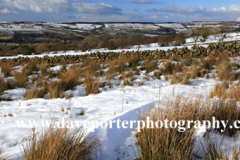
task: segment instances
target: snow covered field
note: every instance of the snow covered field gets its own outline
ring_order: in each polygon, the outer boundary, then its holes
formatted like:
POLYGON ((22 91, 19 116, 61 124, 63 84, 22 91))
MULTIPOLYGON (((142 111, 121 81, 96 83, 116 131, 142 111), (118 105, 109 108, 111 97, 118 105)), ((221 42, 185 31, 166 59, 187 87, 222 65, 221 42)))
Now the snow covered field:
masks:
MULTIPOLYGON (((191 79, 191 85, 176 84, 172 85, 162 76, 160 80, 151 77, 146 81, 147 75, 145 71, 141 71, 134 82, 145 82, 141 87, 136 84, 132 86, 116 85, 112 88, 108 88, 100 93, 95 95, 90 95, 86 96, 85 90, 83 86, 78 86, 73 90, 66 91, 74 94, 74 97, 70 99, 56 99, 40 98, 28 100, 24 100, 23 96, 26 90, 23 88, 19 88, 5 91, 5 94, 12 94, 13 101, 0 101, 0 108, 1 117, 0 122, 0 139, 3 145, 6 150, 6 154, 10 156, 10 158, 15 160, 22 156, 22 142, 26 141, 27 137, 31 132, 32 128, 21 128, 18 121, 52 121, 50 120, 61 121, 62 117, 76 121, 105 121, 121 119, 122 120, 136 120, 139 112, 147 111, 154 103, 163 107, 167 100, 179 95, 194 98, 202 96, 202 98, 206 98, 217 82, 214 78, 201 78, 191 79), (87 112, 82 116, 76 114, 83 109, 87 112), (10 114, 14 116, 3 117, 10 114)), ((117 159, 126 160, 134 160, 136 152, 133 151, 134 146, 134 135, 135 129, 117 129, 116 127, 104 129, 100 127, 96 128, 90 124, 87 129, 101 135, 101 139, 104 143, 104 159, 109 160, 117 159)), ((80 52, 67 51, 66 53, 62 52, 58 52, 58 54, 51 54, 47 56, 86 54, 98 51, 106 52, 108 50, 102 49, 100 50, 94 50, 87 52, 80 52)), ((156 49, 167 50, 175 47, 160 47, 156 44, 150 44, 150 46, 142 45, 139 50, 154 50, 156 49)), ((223 143, 226 148, 233 148, 236 140, 227 137, 223 143)), ((231 33, 226 35, 225 41, 240 40, 238 33, 231 33)), ((204 132, 202 130, 198 130, 196 134, 200 136, 198 143, 204 146, 203 136, 204 132)), ((209 36, 205 43, 217 42, 219 37, 209 36)), ((60 70, 62 66, 58 65, 50 69, 56 72, 60 70)), ((186 44, 190 47, 194 44, 193 39, 188 39, 186 44)), ((130 49, 123 49, 126 51, 138 50, 138 46, 134 46, 130 49)), ((221 140, 221 136, 217 134, 212 134, 213 137, 217 136, 218 142, 219 144, 221 140)), ((162 60, 158 60, 158 67, 163 67, 162 60)), ((42 127, 41 125, 35 126, 37 131, 41 131, 42 127)), ((38 55, 26 56, 29 57, 41 57, 46 54, 38 55)), ((123 80, 117 79, 117 83, 123 84, 123 80)), ((111 50, 111 52, 118 52, 123 50, 111 50)), ((199 41, 197 44, 207 46, 199 41)), ((3 58, 15 58, 13 57, 0 57, 3 58)), ((239 57, 234 59, 239 62, 239 57)), ((239 145, 239 139, 235 144, 239 145)), ((180 48, 185 46, 176 46, 180 48)), ((149 75, 153 74, 153 72, 148 74, 149 75)))
MULTIPOLYGON (((48 53, 44 53, 40 55, 28 55, 8 56, 1 56, 0 59, 7 58, 16 58, 20 56, 21 57, 42 57, 48 55, 46 56, 51 56, 70 55, 80 55, 98 52, 112 52, 131 51, 139 51, 150 50, 154 50, 158 49, 159 50, 163 50, 167 51, 169 48, 170 50, 176 47, 179 48, 186 46, 190 49, 195 43, 193 38, 187 38, 185 44, 181 46, 173 46, 161 47, 157 44, 159 43, 155 43, 144 45, 140 45, 140 47, 137 45, 128 47, 131 49, 123 49, 109 50, 105 48, 98 49, 94 49, 89 51, 81 52, 83 51, 61 51, 55 52, 55 51, 48 53)), ((211 35, 207 37, 205 42, 203 42, 201 41, 201 37, 199 37, 196 43, 198 45, 206 47, 209 43, 219 43, 222 36, 222 34, 218 34, 220 35, 211 35)), ((223 42, 235 41, 239 41, 240 39, 240 33, 228 33, 227 35, 226 33, 226 38, 223 39, 223 42)))
MULTIPOLYGON (((174 91, 175 95, 180 94, 193 97, 200 95, 206 97, 208 93, 213 87, 216 82, 212 79, 200 78, 192 81, 194 85, 171 85, 167 82, 163 80, 153 80, 147 81, 145 85, 141 86, 132 86, 114 87, 96 95, 85 96, 84 88, 79 86, 74 92, 74 96, 71 100, 65 99, 39 99, 25 100, 22 96, 24 92, 24 89, 18 89, 8 90, 7 93, 12 93, 14 100, 9 102, 3 101, 1 103, 0 111, 2 115, 7 115, 12 112, 13 117, 3 118, 0 120, 5 120, 0 132, 1 140, 7 152, 13 159, 17 159, 22 153, 20 142, 26 138, 31 133, 31 128, 19 128, 17 121, 23 120, 26 121, 57 120, 61 120, 61 117, 71 118, 77 121, 85 120, 91 121, 95 120, 100 121, 116 120, 120 117, 120 120, 137 120, 137 113, 142 110, 148 110, 152 103, 159 102, 164 105, 164 100, 172 96, 174 91), (81 116, 75 115, 83 108, 88 110, 85 115, 81 116), (61 112, 62 107, 66 110, 69 106, 72 109, 65 112, 61 112)), ((132 149, 132 145, 134 141, 132 134, 133 129, 102 129, 100 128, 95 131, 100 133, 105 143, 104 150, 105 150, 104 157, 110 160, 119 158, 120 159, 134 159, 134 153, 132 149)), ((141 81, 144 75, 140 75, 138 80, 141 81)), ((41 126, 37 126, 36 130, 41 130, 41 126)))
POLYGON ((102 25, 86 24, 76 24, 76 25, 78 29, 87 30, 92 30, 93 29, 102 27, 102 25))
POLYGON ((111 24, 105 24, 105 27, 108 28, 128 28, 137 29, 141 29, 141 30, 145 28, 158 29, 159 27, 155 25, 151 24, 145 24, 125 23, 124 24, 120 23, 111 23, 113 24, 109 23, 111 24))
MULTIPOLYGON (((203 42, 201 41, 201 37, 199 37, 199 38, 196 43, 196 44, 211 43, 217 43, 222 42, 222 38, 223 34, 219 34, 215 35, 211 35, 207 37, 205 42, 203 42)), ((223 39, 223 42, 236 41, 240 40, 240 33, 228 33, 224 34, 227 36, 223 39)), ((195 44, 194 39, 195 38, 187 38, 186 40, 186 44, 195 44)))

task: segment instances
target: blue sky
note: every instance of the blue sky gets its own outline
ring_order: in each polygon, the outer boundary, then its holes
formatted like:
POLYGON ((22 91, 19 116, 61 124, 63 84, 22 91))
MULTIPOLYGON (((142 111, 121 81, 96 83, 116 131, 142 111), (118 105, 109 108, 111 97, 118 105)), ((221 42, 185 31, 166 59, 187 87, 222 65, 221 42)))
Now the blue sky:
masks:
POLYGON ((0 21, 35 21, 58 22, 69 22, 73 21, 92 22, 178 22, 201 21, 240 21, 240 1, 234 0, 229 1, 223 0, 202 0, 200 1, 190 0, 120 0, 50 0, 0 0, 0 21))

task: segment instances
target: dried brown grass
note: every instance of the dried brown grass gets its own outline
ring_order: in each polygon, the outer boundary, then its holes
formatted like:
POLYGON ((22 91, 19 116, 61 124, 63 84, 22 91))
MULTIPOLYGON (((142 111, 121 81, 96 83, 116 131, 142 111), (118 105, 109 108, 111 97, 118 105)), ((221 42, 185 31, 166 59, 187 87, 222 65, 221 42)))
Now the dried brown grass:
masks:
MULTIPOLYGON (((181 159, 179 160, 191 159, 194 146, 193 144, 194 140, 194 129, 192 128, 185 132, 180 132, 176 129, 171 129, 170 127, 166 128, 165 127, 159 128, 154 127, 149 129, 145 128, 136 134, 137 139, 137 143, 140 155, 139 154, 137 159, 147 160, 146 159, 158 160, 173 159, 181 159)), ((196 115, 198 108, 197 110, 197 105, 186 106, 191 103, 181 103, 180 104, 181 100, 177 98, 175 103, 169 102, 166 107, 159 109, 154 110, 156 111, 149 111, 149 113, 142 115, 139 119, 145 121, 145 124, 147 115, 155 124, 159 120, 164 121, 165 119, 178 121, 183 120, 191 119, 196 118, 193 116, 202 116, 200 115, 196 115)), ((159 124, 160 127, 160 123, 159 124)))
POLYGON ((102 145, 100 141, 98 140, 96 136, 91 136, 84 132, 82 128, 71 131, 67 128, 59 129, 55 129, 51 127, 40 133, 35 133, 34 129, 30 137, 29 142, 23 145, 24 155, 22 159, 27 160, 37 160, 35 159, 44 160, 75 160, 100 159, 102 151, 101 149, 102 145))
POLYGON ((50 99, 55 98, 63 98, 64 96, 64 89, 62 84, 61 81, 54 81, 49 83, 48 82, 47 88, 50 98, 50 99))
POLYGON ((39 72, 40 71, 42 76, 47 76, 48 72, 49 66, 45 64, 41 64, 39 68, 39 72))
MULTIPOLYGON (((147 125, 147 121, 146 117, 148 117, 155 123, 161 126, 159 120, 163 122, 167 119, 169 123, 173 120, 177 122, 182 121, 191 120, 195 121, 198 120, 201 122, 204 120, 212 120, 212 117, 214 117, 218 120, 228 120, 228 124, 226 129, 224 133, 220 132, 225 128, 220 124, 220 128, 214 130, 225 135, 228 135, 232 137, 236 135, 239 129, 233 129, 230 127, 234 121, 240 119, 240 111, 236 104, 236 101, 224 101, 226 100, 213 101, 206 99, 204 100, 200 98, 194 99, 188 98, 184 98, 181 96, 174 99, 170 100, 166 102, 164 107, 159 108, 155 108, 152 110, 139 116, 139 120, 143 120, 147 125)), ((181 133, 179 128, 178 128, 164 127, 159 128, 155 127, 151 128, 151 122, 149 128, 147 128, 142 126, 141 132, 137 132, 136 136, 137 140, 136 144, 137 144, 139 150, 137 159, 143 159, 141 160, 150 159, 154 160, 177 159, 194 159, 193 153, 195 136, 194 133, 194 125, 190 125, 190 128, 187 128, 187 123, 181 123, 181 133)))
POLYGON ((217 83, 214 87, 214 89, 210 92, 209 97, 210 98, 215 98, 213 97, 222 98, 227 98, 227 85, 225 80, 223 83, 217 83))
POLYGON ((156 63, 152 61, 146 61, 143 65, 143 66, 142 70, 146 70, 146 73, 149 73, 158 69, 159 69, 156 63))
POLYGON ((232 76, 232 71, 231 66, 228 61, 222 61, 218 66, 217 73, 220 81, 227 80, 229 80, 232 76))
POLYGON ((27 100, 35 98, 43 98, 46 93, 47 95, 47 90, 45 88, 41 88, 33 87, 29 89, 25 92, 24 96, 25 100, 27 100))
POLYGON ((175 84, 180 83, 185 85, 188 84, 192 84, 190 83, 191 73, 190 74, 186 68, 185 68, 181 74, 181 72, 177 72, 177 74, 174 69, 173 74, 174 75, 168 77, 171 79, 171 84, 175 84))
POLYGON ((73 89, 73 88, 79 84, 80 84, 79 79, 79 75, 74 72, 74 70, 70 69, 72 70, 70 70, 67 72, 60 72, 59 77, 61 80, 62 86, 64 89, 65 90, 73 89))
POLYGON ((4 92, 6 90, 10 89, 14 89, 16 86, 14 81, 10 79, 9 79, 5 81, 4 78, 3 79, 0 75, 0 94, 1 96, 4 92))
POLYGON ((95 94, 99 93, 99 88, 100 84, 99 80, 94 78, 93 76, 89 74, 85 74, 85 80, 84 82, 86 95, 93 94, 95 94))
POLYGON ((216 57, 211 56, 211 57, 204 58, 201 60, 202 64, 201 65, 201 69, 204 69, 209 70, 213 68, 213 65, 217 64, 216 63, 216 57))
POLYGON ((14 74, 15 82, 17 87, 21 87, 25 88, 27 86, 28 78, 28 74, 26 69, 24 68, 20 71, 22 72, 17 72, 14 74))
POLYGON ((3 78, 0 76, 0 95, 2 95, 6 89, 6 86, 3 78))
POLYGON ((229 89, 228 96, 228 98, 233 99, 237 101, 240 101, 240 86, 238 83, 237 85, 233 85, 233 87, 229 89))
POLYGON ((100 63, 97 61, 86 60, 82 66, 80 66, 84 68, 83 72, 89 74, 96 75, 96 73, 99 69, 100 67, 100 63))
POLYGON ((164 65, 164 69, 161 70, 162 74, 166 75, 169 74, 173 74, 173 73, 175 69, 174 63, 173 65, 171 62, 167 61, 162 63, 164 65))
POLYGON ((4 73, 4 76, 7 77, 11 76, 12 69, 12 65, 10 63, 4 62, 5 63, 1 63, 0 68, 1 66, 1 73, 4 73))
POLYGON ((35 74, 37 74, 35 73, 39 71, 39 66, 35 63, 31 62, 28 62, 26 65, 25 69, 27 70, 28 75, 35 74))
POLYGON ((215 85, 213 90, 210 92, 209 97, 209 98, 213 98, 215 97, 225 99, 232 99, 238 101, 240 100, 240 85, 238 84, 233 84, 231 88, 227 87, 229 86, 226 82, 226 81, 221 82, 223 83, 219 83, 215 85))
POLYGON ((108 74, 105 76, 109 77, 113 77, 111 76, 114 75, 117 73, 121 73, 125 71, 126 71, 127 67, 126 65, 127 61, 125 57, 123 56, 119 56, 118 59, 108 62, 108 69, 106 74, 108 74))
POLYGON ((4 154, 5 150, 3 146, 1 144, 0 147, 0 160, 8 160, 10 158, 8 156, 4 154))

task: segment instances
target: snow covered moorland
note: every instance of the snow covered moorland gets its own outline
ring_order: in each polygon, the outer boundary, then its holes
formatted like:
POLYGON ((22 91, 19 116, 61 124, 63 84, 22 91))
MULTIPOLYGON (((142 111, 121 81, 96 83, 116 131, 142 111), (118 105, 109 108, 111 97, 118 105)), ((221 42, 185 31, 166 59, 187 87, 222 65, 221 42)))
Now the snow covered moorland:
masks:
MULTIPOLYGON (((0 109, 1 113, 0 126, 0 140, 4 150, 2 156, 6 156, 10 159, 28 159, 32 156, 36 159, 49 159, 48 151, 65 153, 66 151, 56 146, 64 146, 66 132, 65 128, 58 130, 44 130, 43 123, 46 129, 51 122, 61 128, 64 122, 73 122, 69 130, 70 135, 66 135, 73 141, 67 142, 71 147, 66 149, 69 157, 79 157, 89 160, 89 156, 95 159, 160 159, 164 157, 175 157, 172 159, 187 159, 193 156, 202 159, 230 159, 240 155, 239 148, 238 130, 230 127, 240 116, 239 109, 239 80, 240 60, 239 53, 217 52, 206 57, 195 57, 184 59, 180 57, 160 58, 135 56, 127 58, 123 56, 107 61, 100 61, 88 59, 82 62, 72 64, 46 63, 38 64, 29 62, 23 63, 15 63, 1 62, 1 86, 0 90, 1 96, 0 109), (143 125, 143 121, 146 121, 145 117, 150 117, 153 121, 162 120, 197 120, 201 121, 199 128, 190 127, 184 132, 179 132, 178 128, 174 129, 166 128, 140 129, 143 125), (217 129, 209 128, 203 126, 202 120, 212 120, 212 116, 219 120, 229 120, 229 126, 221 126, 217 129), (84 141, 91 148, 86 150, 86 156, 75 151, 82 147, 78 144, 84 141), (110 126, 110 121, 120 121, 128 121, 119 128, 115 122, 111 127, 105 127, 106 123, 110 126), (87 135, 80 135, 74 130, 82 125, 80 129, 90 134, 90 142, 87 135), (138 120, 144 120, 138 125, 134 123, 133 127, 127 126, 127 122, 138 120), (41 145, 35 146, 30 142, 37 142, 46 148, 43 153, 41 145), (97 126, 96 122, 108 121, 103 125, 97 126), (60 141, 51 139, 51 135, 58 137, 60 141), (74 141, 71 136, 78 137, 81 141, 74 141), (42 138, 37 136, 46 133, 42 138), (83 121, 90 122, 84 125, 83 121), (44 143, 47 139, 50 143, 44 143), (140 132, 136 130, 138 126, 140 132)), ((148 50, 162 49, 167 51, 169 47, 161 48, 156 45, 151 48, 144 48, 148 50)), ((189 48, 195 43, 191 39, 187 41, 189 48)), ((76 53, 70 52, 64 54, 85 54, 90 52, 82 52, 76 53)), ((209 36, 206 42, 212 42, 214 38, 209 36)), ((233 40, 228 34, 226 40, 233 40)), ((225 43, 226 47, 233 45, 225 43)), ((136 46, 132 50, 139 50, 136 46)), ((238 43, 233 47, 239 47, 238 43)), ((143 45, 140 50, 144 50, 143 45)), ((222 49, 216 47, 218 51, 222 49)), ((60 156, 56 153, 55 157, 60 156)))

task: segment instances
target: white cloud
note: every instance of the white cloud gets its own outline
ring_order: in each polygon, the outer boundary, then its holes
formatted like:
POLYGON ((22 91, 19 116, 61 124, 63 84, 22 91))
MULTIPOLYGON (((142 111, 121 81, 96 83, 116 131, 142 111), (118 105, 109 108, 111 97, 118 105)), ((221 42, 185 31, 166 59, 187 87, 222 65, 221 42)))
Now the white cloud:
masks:
POLYGON ((187 21, 233 21, 240 20, 239 13, 240 15, 240 4, 236 5, 232 5, 228 8, 224 7, 218 8, 213 8, 209 10, 207 10, 207 8, 203 6, 195 7, 184 7, 174 6, 176 5, 169 6, 165 4, 161 4, 163 5, 158 8, 152 8, 145 10, 145 12, 149 12, 149 14, 153 15, 153 14, 157 16, 158 18, 159 16, 158 21, 165 21, 167 20, 163 18, 168 16, 168 21, 182 21, 180 22, 187 21))
POLYGON ((156 19, 158 17, 155 15, 151 16, 148 18, 152 19, 156 19))
POLYGON ((217 8, 213 8, 210 10, 215 11, 227 11, 227 8, 223 7, 219 8, 220 9, 217 8))
POLYGON ((154 0, 148 1, 150 0, 139 0, 135 1, 132 1, 133 4, 151 4, 160 3, 162 2, 158 2, 154 0))
POLYGON ((223 11, 234 12, 235 11, 240 12, 240 4, 236 5, 231 5, 228 9, 224 7, 218 8, 212 8, 211 11, 221 11, 225 12, 223 11))
POLYGON ((5 8, 1 10, 0 9, 0 13, 6 14, 11 12, 6 8, 5 8))
POLYGON ((7 8, 16 9, 27 11, 31 11, 39 13, 48 12, 53 12, 68 11, 66 10, 70 9, 70 3, 66 0, 0 0, 1 5, 7 8))
POLYGON ((135 8, 135 9, 132 10, 135 12, 139 12, 140 14, 140 9, 135 8))
POLYGON ((101 15, 112 14, 121 14, 121 9, 116 7, 114 7, 111 5, 103 3, 99 4, 81 3, 76 3, 78 4, 73 4, 73 7, 77 9, 78 12, 88 14, 97 14, 101 15))
MULTIPOLYGON (((76 19, 73 21, 77 21, 92 22, 112 22, 127 21, 125 22, 136 20, 135 16, 133 19, 133 17, 135 15, 129 14, 131 15, 123 15, 117 14, 113 16, 114 15, 101 15, 95 14, 97 15, 89 14, 84 14, 80 15, 76 15, 76 19)), ((141 20, 140 18, 139 20, 141 20)), ((141 17, 142 19, 142 16, 141 17)))
POLYGON ((196 7, 185 7, 187 6, 183 7, 173 6, 168 6, 165 4, 163 4, 162 8, 158 9, 154 8, 150 9, 147 9, 146 12, 154 13, 157 12, 175 13, 193 13, 205 11, 207 10, 204 6, 196 7))
POLYGON ((15 13, 19 10, 28 11, 32 11, 38 13, 51 13, 56 12, 54 13, 65 12, 69 12, 69 11, 82 13, 89 14, 97 14, 101 15, 114 14, 121 14, 121 9, 113 6, 109 4, 102 3, 98 4, 90 3, 86 3, 82 0, 79 2, 78 0, 78 3, 74 2, 69 2, 69 0, 0 0, 0 13, 6 13, 11 11, 11 12, 15 13))
POLYGON ((240 16, 239 18, 235 21, 240 21, 240 16))
POLYGON ((236 5, 232 5, 229 7, 229 11, 238 11, 239 13, 240 9, 240 4, 236 5))

